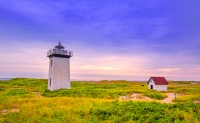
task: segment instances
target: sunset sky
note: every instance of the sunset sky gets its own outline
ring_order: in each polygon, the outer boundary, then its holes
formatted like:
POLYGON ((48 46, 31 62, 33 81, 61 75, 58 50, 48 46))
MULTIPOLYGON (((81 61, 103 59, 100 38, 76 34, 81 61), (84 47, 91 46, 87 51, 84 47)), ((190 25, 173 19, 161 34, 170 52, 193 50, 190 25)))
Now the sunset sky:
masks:
POLYGON ((98 0, 16 0, 0 0, 0 78, 26 77, 31 78, 48 78, 48 70, 49 60, 46 56, 47 51, 57 45, 60 40, 65 49, 73 51, 75 55, 70 59, 71 79, 82 80, 120 80, 147 80, 152 76, 163 76, 170 80, 196 80, 200 81, 200 0, 98 0))

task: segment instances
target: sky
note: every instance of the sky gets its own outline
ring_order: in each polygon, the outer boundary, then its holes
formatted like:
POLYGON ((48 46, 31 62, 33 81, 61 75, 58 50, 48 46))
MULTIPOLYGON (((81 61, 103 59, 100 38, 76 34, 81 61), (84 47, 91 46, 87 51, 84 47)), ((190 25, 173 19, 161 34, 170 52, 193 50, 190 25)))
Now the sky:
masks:
POLYGON ((80 80, 143 80, 147 81, 151 76, 163 76, 168 80, 189 80, 200 81, 200 0, 107 0, 22 0, 18 1, 14 0, 0 0, 0 78, 12 78, 16 77, 39 78, 48 78, 49 59, 47 56, 47 51, 53 48, 60 42, 67 50, 73 51, 74 56, 70 58, 70 73, 71 79, 80 80))

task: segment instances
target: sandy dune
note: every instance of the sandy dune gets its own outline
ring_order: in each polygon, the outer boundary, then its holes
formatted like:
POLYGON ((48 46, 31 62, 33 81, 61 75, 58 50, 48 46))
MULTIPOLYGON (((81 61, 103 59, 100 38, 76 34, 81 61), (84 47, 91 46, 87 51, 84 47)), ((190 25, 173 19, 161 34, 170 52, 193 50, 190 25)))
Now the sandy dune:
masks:
POLYGON ((124 96, 120 96, 119 99, 120 100, 129 100, 144 101, 154 101, 152 100, 157 101, 163 103, 174 103, 172 101, 174 98, 174 93, 165 93, 167 94, 167 98, 166 98, 162 100, 155 100, 141 94, 135 93, 131 94, 133 95, 124 96))

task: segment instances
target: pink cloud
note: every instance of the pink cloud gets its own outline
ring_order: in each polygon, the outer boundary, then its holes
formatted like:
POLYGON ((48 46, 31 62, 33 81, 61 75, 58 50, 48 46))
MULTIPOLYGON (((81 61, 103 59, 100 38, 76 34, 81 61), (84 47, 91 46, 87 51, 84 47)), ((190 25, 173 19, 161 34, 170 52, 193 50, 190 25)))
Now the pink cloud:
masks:
POLYGON ((182 69, 179 68, 161 68, 157 70, 162 71, 169 72, 172 71, 178 71, 182 69))

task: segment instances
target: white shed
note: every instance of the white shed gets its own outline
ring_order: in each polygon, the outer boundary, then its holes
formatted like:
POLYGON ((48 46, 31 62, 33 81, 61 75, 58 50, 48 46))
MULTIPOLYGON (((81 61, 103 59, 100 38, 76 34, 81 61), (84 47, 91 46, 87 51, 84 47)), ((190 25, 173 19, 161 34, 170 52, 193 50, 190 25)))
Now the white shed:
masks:
POLYGON ((167 90, 169 82, 168 84, 167 80, 163 77, 151 77, 147 83, 148 85, 148 89, 153 89, 159 91, 163 91, 167 90))

